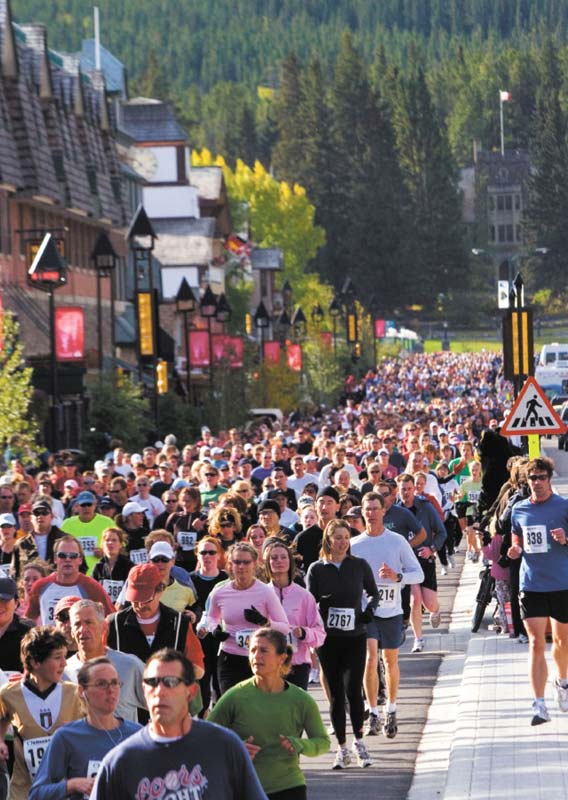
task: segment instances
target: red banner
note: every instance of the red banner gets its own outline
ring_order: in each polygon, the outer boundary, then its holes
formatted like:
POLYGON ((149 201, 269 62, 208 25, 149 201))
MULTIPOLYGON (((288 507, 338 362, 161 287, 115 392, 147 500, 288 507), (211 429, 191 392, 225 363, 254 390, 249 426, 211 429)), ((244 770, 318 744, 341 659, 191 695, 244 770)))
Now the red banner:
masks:
POLYGON ((386 332, 386 321, 383 319, 375 319, 375 338, 380 339, 385 338, 386 332))
POLYGON ((80 360, 85 357, 85 351, 84 310, 79 307, 68 307, 57 307, 55 310, 55 323, 56 357, 56 361, 69 361, 80 360))
POLYGON ((206 330, 193 330, 189 332, 189 354, 191 367, 209 367, 209 336, 206 330))
POLYGON ((323 346, 329 349, 331 348, 333 339, 331 332, 320 332, 320 340, 323 346))
POLYGON ((280 357, 280 343, 276 341, 269 340, 269 341, 264 342, 264 346, 263 357, 265 362, 271 364, 278 364, 280 357))
POLYGON ((244 364, 244 349, 242 337, 223 334, 214 334, 212 338, 213 340, 213 357, 214 365, 217 366, 225 362, 232 368, 242 368, 244 364))
POLYGON ((302 368, 302 350, 301 345, 297 344, 290 344, 287 349, 287 355, 288 367, 292 370, 297 372, 301 372, 302 368))

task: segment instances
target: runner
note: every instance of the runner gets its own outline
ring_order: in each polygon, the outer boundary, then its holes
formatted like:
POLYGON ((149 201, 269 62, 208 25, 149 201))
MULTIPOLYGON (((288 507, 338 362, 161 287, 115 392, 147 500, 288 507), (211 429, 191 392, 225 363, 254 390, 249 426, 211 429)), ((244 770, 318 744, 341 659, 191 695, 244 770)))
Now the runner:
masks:
POLYGON ((379 733, 378 680, 379 646, 385 663, 387 703, 382 731, 386 738, 394 738, 398 731, 396 702, 400 675, 398 660, 398 650, 403 642, 403 615, 401 591, 404 585, 419 584, 424 580, 424 573, 411 547, 402 536, 384 527, 384 501, 380 492, 370 492, 363 496, 362 508, 367 530, 350 542, 352 555, 365 559, 371 567, 379 593, 379 601, 372 620, 367 625, 366 659, 364 679, 364 688, 370 712, 365 732, 368 736, 379 733))
POLYGON ((553 684, 560 710, 568 713, 568 500, 553 493, 551 483, 554 465, 551 459, 540 457, 529 461, 527 468, 530 497, 513 506, 512 515, 513 544, 508 551, 509 557, 515 560, 521 558, 520 583, 521 614, 529 637, 529 665, 531 685, 534 696, 531 725, 535 726, 550 721, 550 715, 545 702, 545 691, 548 673, 545 656, 546 632, 550 622, 553 639, 552 656, 556 666, 557 674, 553 684))

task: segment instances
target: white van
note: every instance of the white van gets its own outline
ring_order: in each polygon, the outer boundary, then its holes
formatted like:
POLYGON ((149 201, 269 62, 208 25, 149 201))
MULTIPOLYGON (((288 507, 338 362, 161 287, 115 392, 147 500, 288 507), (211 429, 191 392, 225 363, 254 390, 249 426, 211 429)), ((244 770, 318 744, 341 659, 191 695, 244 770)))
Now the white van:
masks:
POLYGON ((543 346, 537 361, 535 372, 535 379, 548 395, 568 393, 568 344, 562 343, 552 343, 543 346))

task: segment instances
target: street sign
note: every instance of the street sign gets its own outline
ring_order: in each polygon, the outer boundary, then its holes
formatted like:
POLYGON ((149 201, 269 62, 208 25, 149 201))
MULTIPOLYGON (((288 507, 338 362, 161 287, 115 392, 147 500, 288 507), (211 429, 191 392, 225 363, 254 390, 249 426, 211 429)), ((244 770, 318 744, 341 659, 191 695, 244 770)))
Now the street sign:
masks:
POLYGON ((521 390, 506 421, 499 432, 505 436, 540 434, 538 435, 560 434, 566 432, 566 427, 556 412, 542 389, 533 377, 528 377, 521 390))
POLYGON ((503 280, 505 281, 500 280, 498 283, 498 309, 509 309, 510 305, 510 299, 509 297, 510 289, 509 280, 503 280))

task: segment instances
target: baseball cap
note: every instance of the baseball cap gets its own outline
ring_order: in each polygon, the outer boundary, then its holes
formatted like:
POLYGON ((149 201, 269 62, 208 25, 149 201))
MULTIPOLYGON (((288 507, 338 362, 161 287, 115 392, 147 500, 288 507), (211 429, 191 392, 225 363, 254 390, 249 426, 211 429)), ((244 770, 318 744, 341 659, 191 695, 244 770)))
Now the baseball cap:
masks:
POLYGON ((219 447, 213 447, 211 450, 211 455, 215 456, 216 455, 222 455, 225 453, 224 452, 223 448, 219 447))
POLYGON ((46 511, 53 513, 52 508, 50 504, 41 500, 39 500, 33 503, 32 512, 41 510, 46 511))
POLYGON ((362 506, 354 506, 347 511, 343 516, 345 518, 357 518, 361 519, 363 515, 362 514, 362 506))
POLYGON ((100 499, 99 504, 99 508, 116 508, 115 504, 110 497, 105 496, 100 499))
POLYGON ((160 571, 157 566, 151 563, 145 563, 133 567, 128 574, 128 582, 125 597, 130 602, 147 602, 152 598, 158 585, 162 583, 160 571))
POLYGON ((149 556, 148 557, 150 561, 155 557, 159 556, 166 557, 169 559, 173 559, 176 556, 172 547, 168 542, 158 541, 153 544, 149 552, 149 556))
POLYGON ((130 460, 132 465, 135 465, 142 462, 142 457, 139 453, 135 453, 131 455, 131 459, 130 460))
POLYGON ((388 449, 384 448, 380 448, 378 451, 378 455, 389 455, 389 453, 388 449))
POLYGON ((0 527, 7 526, 16 526, 16 521, 14 517, 11 513, 5 513, 0 515, 0 527))
POLYGON ((0 578, 0 600, 11 600, 17 598, 18 591, 16 582, 11 578, 8 577, 4 578, 0 578))
POLYGON ((145 508, 138 503, 134 501, 130 501, 125 504, 122 510, 122 516, 127 517, 133 513, 145 513, 145 508))
POLYGON ((88 491, 84 491, 79 493, 75 499, 74 504, 78 504, 80 505, 84 503, 94 504, 96 501, 95 495, 88 491))
POLYGON ((243 446, 243 450, 245 451, 249 451, 253 450, 253 446, 251 443, 247 443, 243 446))
POLYGON ((315 455, 313 454, 309 454, 305 456, 304 457, 304 463, 306 463, 319 460, 317 459, 319 458, 315 455))
POLYGON ((18 513, 31 513, 32 509, 32 504, 30 503, 22 503, 18 508, 18 513))
POLYGON ((303 508, 309 506, 314 507, 315 503, 313 498, 307 495, 304 495, 299 497, 297 503, 298 508, 303 508))
POLYGON ((269 491, 267 495, 268 499, 274 499, 281 496, 286 497, 288 497, 287 496, 286 492, 280 489, 274 489, 269 491))
POLYGON ((71 479, 64 481, 64 487, 66 488, 77 489, 79 488, 79 484, 75 480, 71 479))
POLYGON ((70 595, 62 598, 58 601, 54 609, 53 618, 56 619, 58 614, 62 611, 68 609, 83 598, 75 595, 70 595))
POLYGON ((0 486, 11 486, 12 484, 12 480, 10 476, 9 475, 5 475, 0 478, 0 486))
POLYGON ((439 428, 438 431, 438 436, 443 435, 448 435, 448 431, 444 428, 439 428))
POLYGON ((280 516, 280 505, 274 500, 268 499, 261 502, 258 506, 258 514, 265 510, 272 510, 280 516))

